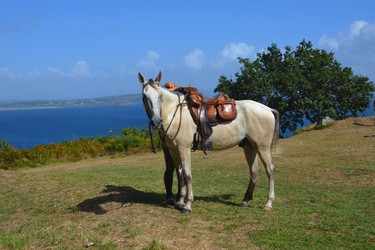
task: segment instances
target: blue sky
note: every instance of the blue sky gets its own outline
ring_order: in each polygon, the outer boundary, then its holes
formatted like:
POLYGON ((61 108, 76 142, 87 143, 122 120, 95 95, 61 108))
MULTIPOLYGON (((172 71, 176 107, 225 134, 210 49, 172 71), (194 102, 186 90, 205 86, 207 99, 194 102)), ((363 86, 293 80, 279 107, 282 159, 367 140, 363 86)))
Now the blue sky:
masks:
POLYGON ((375 1, 371 0, 344 1, 340 0, 286 1, 205 0, 175 1, 168 0, 152 1, 141 0, 133 1, 96 1, 90 0, 72 1, 68 0, 60 1, 38 0, 34 1, 2 0, 0 4, 0 101, 16 100, 85 98, 140 93, 140 86, 137 79, 137 73, 141 72, 147 78, 154 78, 161 69, 163 73, 163 81, 172 80, 179 84, 192 85, 207 93, 213 92, 218 83, 219 76, 223 74, 229 77, 239 70, 238 56, 256 59, 256 53, 264 50, 274 42, 281 49, 288 45, 294 48, 304 39, 311 41, 315 48, 322 48, 334 52, 338 61, 353 68, 355 74, 365 75, 375 82, 375 1))

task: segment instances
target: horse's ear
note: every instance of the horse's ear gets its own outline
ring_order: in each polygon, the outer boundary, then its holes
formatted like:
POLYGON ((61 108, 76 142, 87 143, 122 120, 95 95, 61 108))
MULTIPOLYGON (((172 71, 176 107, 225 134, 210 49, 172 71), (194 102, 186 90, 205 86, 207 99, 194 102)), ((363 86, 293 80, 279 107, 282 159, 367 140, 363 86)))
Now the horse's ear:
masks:
POLYGON ((155 80, 155 82, 159 85, 162 79, 162 73, 160 70, 157 77, 155 80))
POLYGON ((141 84, 144 85, 145 81, 144 78, 141 73, 138 73, 138 79, 141 84))

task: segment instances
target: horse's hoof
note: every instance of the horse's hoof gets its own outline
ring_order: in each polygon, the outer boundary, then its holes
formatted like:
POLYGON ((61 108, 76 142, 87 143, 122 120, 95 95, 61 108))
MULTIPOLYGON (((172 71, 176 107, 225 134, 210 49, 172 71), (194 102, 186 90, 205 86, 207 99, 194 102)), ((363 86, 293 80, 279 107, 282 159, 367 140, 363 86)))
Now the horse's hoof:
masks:
POLYGON ((184 203, 178 203, 178 201, 175 205, 175 208, 180 209, 182 209, 186 206, 185 205, 184 203))
POLYGON ((176 206, 175 204, 174 209, 179 210, 177 211, 182 211, 184 209, 185 205, 183 204, 176 203, 176 206))
POLYGON ((170 198, 166 200, 166 204, 170 207, 175 207, 177 203, 176 203, 175 199, 171 198, 170 198))
POLYGON ((244 201, 240 203, 240 206, 243 207, 248 207, 249 206, 248 202, 244 201))
POLYGON ((272 207, 268 206, 264 206, 264 210, 268 211, 272 211, 274 209, 272 207))
POLYGON ((190 211, 192 210, 186 209, 185 208, 181 210, 180 213, 182 215, 188 215, 192 212, 190 211))

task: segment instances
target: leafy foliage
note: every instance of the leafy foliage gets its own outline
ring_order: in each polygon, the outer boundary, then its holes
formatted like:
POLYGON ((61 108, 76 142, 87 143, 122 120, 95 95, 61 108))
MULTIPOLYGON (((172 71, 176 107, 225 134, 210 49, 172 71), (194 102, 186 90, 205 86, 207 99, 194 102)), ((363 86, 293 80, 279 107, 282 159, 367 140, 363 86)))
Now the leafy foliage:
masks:
MULTIPOLYGON (((33 167, 60 162, 68 162, 77 161, 82 159, 114 154, 118 153, 150 150, 150 135, 148 130, 142 129, 142 130, 126 128, 122 130, 121 136, 110 136, 91 138, 81 138, 70 141, 65 141, 60 143, 36 146, 30 149, 17 150, 4 140, 0 139, 0 169, 11 169, 27 167, 33 167)), ((160 145, 157 133, 152 133, 154 146, 160 145)))
POLYGON ((4 140, 0 138, 0 150, 7 150, 11 149, 12 145, 11 147, 11 144, 4 140))
POLYGON ((278 110, 280 114, 281 132, 295 131, 299 125, 303 127, 305 118, 312 123, 316 123, 326 116, 339 120, 351 116, 357 116, 358 112, 362 112, 368 107, 375 88, 374 84, 367 77, 354 75, 351 68, 342 66, 334 57, 333 53, 318 49, 314 49, 312 43, 303 40, 294 51, 287 45, 284 53, 274 44, 267 48, 266 52, 258 53, 256 60, 252 61, 247 58, 239 58, 239 62, 243 65, 240 73, 235 73, 235 79, 229 79, 225 76, 220 76, 216 92, 224 92, 237 99, 250 99, 260 102, 278 110))

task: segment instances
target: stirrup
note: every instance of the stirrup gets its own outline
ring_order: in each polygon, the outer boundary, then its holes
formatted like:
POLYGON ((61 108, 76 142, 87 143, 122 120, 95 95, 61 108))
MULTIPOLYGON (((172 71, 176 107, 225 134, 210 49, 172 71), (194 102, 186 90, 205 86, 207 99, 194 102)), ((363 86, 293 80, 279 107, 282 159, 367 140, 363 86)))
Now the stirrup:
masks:
POLYGON ((204 151, 208 151, 212 150, 212 142, 207 138, 208 139, 204 139, 202 142, 203 149, 204 151))
POLYGON ((191 150, 196 151, 198 148, 200 140, 200 135, 197 131, 194 135, 193 141, 191 145, 191 150))

